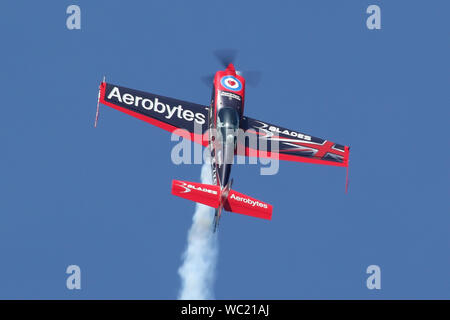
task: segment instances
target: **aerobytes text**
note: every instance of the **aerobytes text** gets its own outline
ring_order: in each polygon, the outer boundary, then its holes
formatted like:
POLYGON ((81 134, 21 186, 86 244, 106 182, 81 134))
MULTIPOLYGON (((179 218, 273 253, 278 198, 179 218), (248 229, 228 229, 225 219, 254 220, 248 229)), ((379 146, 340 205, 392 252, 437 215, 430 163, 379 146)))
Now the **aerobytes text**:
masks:
POLYGON ((194 121, 200 124, 205 124, 205 118, 204 114, 200 113, 195 113, 188 109, 183 109, 183 107, 180 103, 178 106, 172 106, 168 104, 161 102, 156 96, 154 99, 150 99, 128 93, 121 94, 121 93, 118 87, 114 87, 107 96, 108 100, 114 99, 121 103, 124 103, 131 106, 132 105, 137 108, 142 108, 148 111, 152 111, 157 113, 164 114, 165 118, 170 119, 174 116, 187 121, 194 121))
POLYGON ((261 207, 266 209, 268 208, 267 204, 263 203, 260 202, 256 200, 252 200, 252 199, 239 196, 236 196, 233 192, 229 198, 237 201, 242 202, 254 207, 255 206, 261 207))

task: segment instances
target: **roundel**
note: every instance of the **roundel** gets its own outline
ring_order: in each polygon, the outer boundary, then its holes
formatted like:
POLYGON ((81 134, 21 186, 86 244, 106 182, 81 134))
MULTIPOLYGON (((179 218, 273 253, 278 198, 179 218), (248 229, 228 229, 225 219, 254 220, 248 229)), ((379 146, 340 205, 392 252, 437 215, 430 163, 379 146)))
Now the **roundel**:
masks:
POLYGON ((242 85, 241 82, 235 77, 230 75, 228 76, 224 76, 221 80, 221 85, 227 89, 234 91, 239 91, 242 89, 242 85))

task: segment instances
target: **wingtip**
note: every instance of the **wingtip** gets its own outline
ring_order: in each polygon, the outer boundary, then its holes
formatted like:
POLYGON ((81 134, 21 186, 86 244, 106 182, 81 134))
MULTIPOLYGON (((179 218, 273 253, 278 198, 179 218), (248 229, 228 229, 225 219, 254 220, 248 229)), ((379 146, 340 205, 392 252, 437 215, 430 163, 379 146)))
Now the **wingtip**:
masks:
POLYGON ((347 163, 346 176, 346 180, 345 193, 348 194, 349 178, 349 167, 347 163))

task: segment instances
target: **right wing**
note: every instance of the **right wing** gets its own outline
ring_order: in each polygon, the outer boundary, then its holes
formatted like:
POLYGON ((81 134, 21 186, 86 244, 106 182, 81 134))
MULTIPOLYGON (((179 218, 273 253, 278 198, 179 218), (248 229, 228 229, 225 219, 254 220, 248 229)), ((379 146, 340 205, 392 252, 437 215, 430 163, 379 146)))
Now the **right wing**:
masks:
POLYGON ((240 155, 270 158, 276 158, 283 160, 314 163, 318 164, 348 167, 349 153, 349 147, 326 140, 288 129, 247 117, 243 117, 241 127, 245 133, 245 137, 238 137, 237 154, 240 155), (274 146, 270 143, 275 142, 274 146))
POLYGON ((113 84, 102 82, 100 85, 100 102, 103 104, 130 115, 168 131, 173 132, 200 144, 207 146, 209 142, 202 137, 207 130, 208 126, 207 120, 209 107, 197 104, 140 91, 118 86, 113 84), (189 133, 187 136, 180 131, 174 131, 178 129, 183 129, 189 133))

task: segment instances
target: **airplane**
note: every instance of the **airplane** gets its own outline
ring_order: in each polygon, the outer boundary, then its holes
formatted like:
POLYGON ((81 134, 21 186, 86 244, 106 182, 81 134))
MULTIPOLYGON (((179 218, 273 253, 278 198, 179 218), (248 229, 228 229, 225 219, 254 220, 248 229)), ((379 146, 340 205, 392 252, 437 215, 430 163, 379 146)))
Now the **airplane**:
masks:
POLYGON ((212 185, 179 180, 172 180, 172 194, 196 202, 215 208, 213 231, 217 230, 223 210, 264 219, 271 220, 273 207, 269 204, 233 190, 230 175, 235 154, 251 157, 260 157, 343 167, 347 167, 347 189, 348 183, 348 167, 350 147, 312 136, 296 130, 292 130, 263 121, 244 116, 244 101, 246 80, 242 74, 234 68, 233 63, 229 63, 224 70, 216 71, 212 81, 213 85, 211 103, 207 106, 123 87, 102 81, 99 88, 95 126, 97 126, 99 111, 99 103, 120 111, 163 129, 181 136, 209 148, 211 157, 212 185), (238 139, 236 134, 239 130, 258 139, 238 139))

